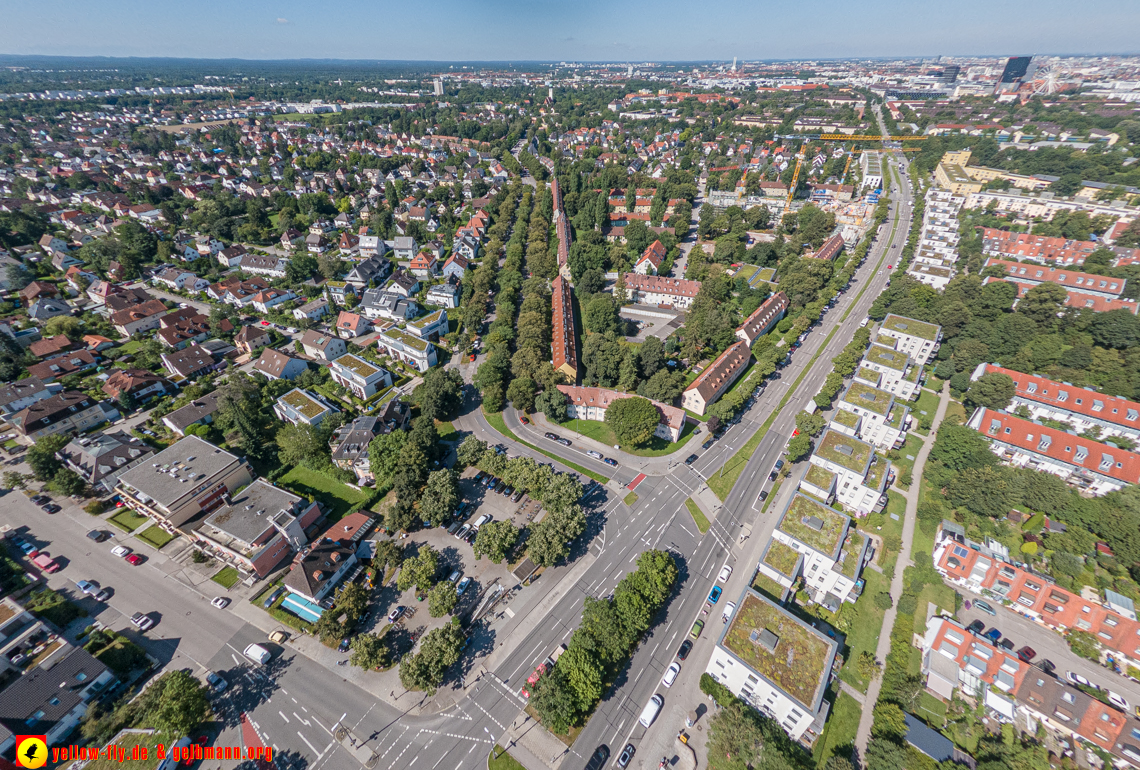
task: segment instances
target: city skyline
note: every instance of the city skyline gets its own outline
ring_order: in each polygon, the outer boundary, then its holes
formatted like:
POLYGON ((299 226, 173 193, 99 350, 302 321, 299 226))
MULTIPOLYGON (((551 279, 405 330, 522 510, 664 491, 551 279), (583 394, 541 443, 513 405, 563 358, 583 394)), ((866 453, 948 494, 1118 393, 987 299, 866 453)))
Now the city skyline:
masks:
POLYGON ((476 7, 448 0, 434 0, 411 13, 396 4, 345 3, 328 13, 298 2, 226 4, 211 0, 188 7, 154 7, 131 0, 113 0, 97 7, 79 8, 49 0, 44 3, 8 7, 0 37, 0 53, 11 55, 140 57, 273 60, 328 59, 403 61, 694 61, 802 59, 895 58, 918 56, 998 56, 1021 52, 1047 55, 1127 54, 1136 50, 1134 31, 1140 23, 1140 9, 1110 0, 1085 2, 1078 17, 1061 0, 1048 0, 1036 6, 1031 17, 1014 5, 967 0, 952 7, 913 3, 892 18, 884 16, 875 5, 818 4, 809 17, 785 5, 720 2, 714 11, 695 12, 679 2, 624 2, 615 7, 592 0, 570 6, 501 0, 476 7), (803 34, 785 34, 803 24, 803 34))

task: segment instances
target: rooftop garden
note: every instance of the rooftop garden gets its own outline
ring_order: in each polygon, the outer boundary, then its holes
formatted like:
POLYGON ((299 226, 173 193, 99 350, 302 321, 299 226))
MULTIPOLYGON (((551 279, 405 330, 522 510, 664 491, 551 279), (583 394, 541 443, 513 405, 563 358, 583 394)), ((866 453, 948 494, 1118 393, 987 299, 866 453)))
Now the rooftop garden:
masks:
POLYGON ((861 556, 866 537, 854 528, 850 528, 848 534, 841 551, 840 572, 847 577, 854 580, 858 573, 861 562, 861 556))
POLYGON ((891 314, 886 317, 882 323, 881 328, 888 329, 897 333, 909 335, 932 341, 936 340, 940 330, 939 326, 908 318, 891 314))
POLYGON ((857 429, 860 423, 861 417, 853 412, 843 409, 837 409, 830 420, 853 430, 857 429))
POLYGON ((359 357, 352 354, 347 354, 336 359, 336 364, 349 370, 361 377, 366 379, 377 373, 380 369, 367 361, 359 357))
POLYGON ((887 347, 894 350, 897 343, 896 339, 887 335, 880 334, 874 340, 875 344, 887 347))
POLYGON ((901 430, 905 418, 909 411, 908 408, 896 405, 886 420, 886 424, 890 427, 897 430, 901 430))
MULTIPOLYGON (((820 466, 811 463, 804 477, 804 481, 820 489, 830 491, 837 475, 820 466)), ((846 412, 840 412, 844 414, 851 414, 846 412)))
POLYGON ((327 410, 326 406, 304 392, 298 389, 290 392, 281 397, 282 402, 289 406, 298 413, 309 419, 313 419, 323 412, 327 410))
POLYGON ((889 467, 889 462, 884 458, 876 455, 868 471, 865 481, 866 486, 875 489, 879 489, 888 472, 889 467))
POLYGON ((885 347, 881 345, 872 344, 864 355, 864 359, 868 362, 896 370, 901 371, 906 367, 909 356, 904 353, 896 351, 892 348, 885 347))
POLYGON ((796 565, 800 557, 799 552, 777 539, 770 539, 763 561, 773 569, 791 579, 795 576, 796 565))
POLYGON ((862 441, 834 431, 827 431, 817 446, 815 454, 828 461, 836 464, 862 475, 872 454, 872 446, 862 441))
POLYGON ((835 555, 848 525, 848 519, 833 509, 807 496, 796 494, 778 525, 779 529, 819 552, 830 555, 835 555))
POLYGON ((383 332, 384 335, 408 347, 421 352, 426 351, 429 343, 401 329, 393 328, 383 332))
POLYGON ((874 384, 876 387, 881 383, 882 377, 881 373, 865 365, 861 364, 859 367, 856 375, 858 379, 874 384))
POLYGON ((843 398, 844 401, 855 406, 883 416, 888 415, 893 397, 889 392, 870 386, 858 381, 853 381, 849 387, 843 398))
POLYGON ((724 638, 724 645, 742 661, 776 685, 806 708, 811 709, 819 693, 826 684, 826 675, 829 668, 832 646, 810 627, 754 593, 748 593, 744 598, 724 638))

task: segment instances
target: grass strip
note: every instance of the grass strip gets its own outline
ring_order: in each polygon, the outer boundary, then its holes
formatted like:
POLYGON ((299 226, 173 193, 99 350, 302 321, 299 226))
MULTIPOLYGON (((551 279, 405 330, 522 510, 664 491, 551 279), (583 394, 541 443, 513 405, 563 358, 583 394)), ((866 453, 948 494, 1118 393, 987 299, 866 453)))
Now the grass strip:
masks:
POLYGON ((686 499, 686 506, 698 529, 703 534, 707 532, 711 525, 709 521, 692 498, 686 499))
POLYGON ((637 501, 639 499, 637 494, 634 492, 629 492, 624 498, 623 500, 626 505, 632 507, 637 501))
POLYGON ((230 588, 237 583, 240 577, 240 573, 233 567, 225 567, 210 578, 210 579, 226 588, 230 588))
POLYGON ((608 482, 609 478, 591 471, 574 463, 568 461, 558 455, 544 450, 521 439, 507 427, 501 413, 488 413, 484 411, 483 414, 489 425, 504 436, 520 444, 528 447, 602 484, 608 482))
POLYGON ((139 539, 151 545, 159 550, 176 537, 155 525, 135 535, 139 539))

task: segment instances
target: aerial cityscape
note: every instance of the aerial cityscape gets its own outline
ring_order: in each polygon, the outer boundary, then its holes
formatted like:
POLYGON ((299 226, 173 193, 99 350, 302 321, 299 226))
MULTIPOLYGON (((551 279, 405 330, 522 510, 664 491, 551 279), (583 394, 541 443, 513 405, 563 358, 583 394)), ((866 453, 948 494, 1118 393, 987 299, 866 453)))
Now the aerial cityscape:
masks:
MULTIPOLYGON (((860 19, 846 40, 836 19, 765 47, 668 3, 641 29, 624 3, 596 37, 572 11, 520 7, 498 34, 458 4, 429 43, 424 22, 393 12, 387 47, 373 8, 329 18, 289 1, 268 17, 241 4, 214 37, 183 10, 133 12, 114 0, 116 32, 84 9, 52 30, 43 6, 12 9, 0 51, 0 768, 271 770, 1015 770, 1140 768, 1140 54, 1100 53, 1135 45, 1136 11, 1112 18, 1101 1, 1070 17, 996 36, 947 20, 942 54, 931 28, 895 42, 860 19), (543 46, 536 24, 572 14, 543 46)), ((771 37, 789 13, 773 9, 771 37)), ((1021 19, 995 8, 1002 27, 1021 19)))

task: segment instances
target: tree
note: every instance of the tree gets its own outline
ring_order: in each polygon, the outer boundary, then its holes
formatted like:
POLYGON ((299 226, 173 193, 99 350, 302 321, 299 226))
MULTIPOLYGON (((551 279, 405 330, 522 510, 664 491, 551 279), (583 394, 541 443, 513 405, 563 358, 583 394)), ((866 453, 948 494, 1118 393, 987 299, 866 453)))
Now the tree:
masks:
POLYGON ((63 335, 74 339, 77 335, 81 333, 82 325, 79 320, 71 316, 58 316, 48 320, 45 325, 44 330, 47 336, 51 337, 59 335, 63 335))
POLYGON ((638 395, 665 403, 670 405, 683 392, 685 385, 685 376, 680 372, 671 371, 667 368, 661 368, 640 385, 638 389, 638 395))
POLYGON ((487 450, 488 446, 486 442, 479 439, 472 435, 468 435, 461 443, 457 449, 457 462, 463 466, 473 466, 477 464, 479 460, 487 450))
POLYGON ((501 563, 518 539, 519 531, 509 520, 488 522, 479 528, 473 547, 474 556, 478 559, 485 555, 494 563, 501 563))
POLYGON ((1068 294, 1064 287, 1049 281, 1030 288, 1017 304, 1017 313, 1026 317, 1043 327, 1050 328, 1057 319, 1057 315, 1063 310, 1068 294))
POLYGON ((531 528, 531 533, 527 543, 527 553, 537 566, 552 566, 569 554, 569 544, 585 530, 585 517, 580 507, 575 505, 565 509, 554 508, 548 504, 549 513, 543 520, 531 528))
POLYGON ((427 482, 420 497, 420 511, 424 520, 433 523, 441 523, 451 516, 459 502, 459 493, 456 474, 454 470, 445 468, 433 472, 428 475, 427 482))
POLYGON ((823 430, 827 423, 827 419, 818 413, 810 413, 802 411, 796 414, 796 426, 802 435, 810 436, 814 436, 823 430))
POLYGON ((287 424, 280 429, 274 439, 278 448, 278 459, 283 465, 290 466, 300 465, 311 468, 317 469, 329 463, 329 450, 327 442, 322 439, 318 428, 301 422, 294 424, 287 424))
POLYGON ((802 433, 792 438, 788 443, 787 452, 788 457, 791 462, 796 462, 807 456, 811 453, 812 449, 811 441, 807 435, 802 433))
POLYGON ((534 404, 535 408, 542 412, 551 422, 563 423, 567 418, 568 397, 555 387, 549 387, 537 396, 534 404))
POLYGON ((381 669, 388 665, 390 660, 389 651, 380 636, 372 633, 362 633, 353 637, 350 644, 351 655, 350 660, 351 665, 366 669, 381 669))
POLYGON ((260 388, 252 378, 242 373, 230 374, 218 391, 218 410, 216 420, 226 434, 231 430, 236 433, 237 442, 249 457, 260 460, 264 452, 262 432, 260 421, 260 388))
POLYGON ((398 468, 403 449, 408 440, 409 433, 401 430, 397 430, 377 436, 369 443, 369 469, 375 477, 378 487, 392 478, 398 468))
POLYGON ((635 447, 647 443, 653 436, 661 417, 656 408, 649 400, 635 396, 622 398, 612 402, 606 411, 604 421, 613 431, 619 443, 635 447))
POLYGON ((567 734, 578 718, 578 697, 571 688, 560 666, 556 666, 554 670, 539 679, 529 700, 530 704, 535 710, 541 722, 551 731, 557 734, 567 734))
POLYGON ((708 751, 710 763, 720 767, 722 759, 732 761, 730 767, 743 769, 758 766, 765 746, 764 736, 760 729, 756 718, 746 712, 747 707, 738 699, 734 699, 714 714, 709 723, 708 751))
POLYGON ((443 680, 448 668, 458 661, 466 637, 458 618, 452 618, 450 623, 427 633, 421 642, 420 651, 414 655, 406 655, 401 661, 399 673, 401 682, 408 690, 424 690, 430 695, 434 695, 436 689, 443 680))
POLYGON ((346 615, 350 623, 354 623, 367 611, 369 600, 368 592, 360 583, 350 583, 341 592, 336 600, 335 606, 337 611, 346 615))
POLYGON ((47 486, 52 490, 67 496, 79 495, 85 492, 86 488, 86 484, 82 478, 74 471, 68 468, 60 468, 53 476, 47 486))
POLYGON ((945 421, 940 426, 929 458, 942 462, 947 468, 957 471, 986 464, 996 463, 996 459, 989 449, 989 442, 979 433, 968 427, 945 421))
POLYGON ((647 336, 638 351, 642 375, 646 378, 650 378, 665 365, 666 358, 663 344, 657 336, 647 336))
POLYGON ((881 701, 874 706, 873 716, 872 736, 876 737, 884 737, 901 741, 906 735, 908 730, 903 710, 897 704, 881 701))
POLYGON ((583 313, 583 323, 590 332, 601 334, 618 331, 620 322, 616 305, 611 296, 606 294, 598 294, 593 297, 586 306, 583 313))
POLYGON ((1002 373, 988 371, 970 385, 966 395, 967 402, 975 407, 985 407, 996 410, 1004 410, 1009 404, 1016 392, 1015 384, 1010 376, 1002 373))
POLYGON ((459 601, 455 584, 447 579, 433 587, 428 593, 429 613, 434 619, 452 612, 459 601))
POLYGON ((434 420, 446 420, 457 412, 463 400, 462 390, 463 381, 458 369, 446 369, 442 367, 432 367, 424 376, 423 382, 415 388, 412 395, 413 399, 420 407, 421 415, 434 420))
POLYGON ((189 735, 210 713, 208 694, 204 684, 187 672, 179 670, 165 673, 148 688, 149 704, 147 721, 160 731, 171 736, 180 736, 189 735))
POLYGON ((557 668, 561 669, 565 684, 575 697, 576 712, 587 713, 600 700, 603 690, 603 670, 593 655, 580 647, 566 650, 558 660, 557 668))
POLYGON ((0 482, 5 488, 17 490, 21 490, 26 488, 28 482, 32 480, 34 476, 30 474, 26 475, 15 471, 5 471, 0 482))
POLYGON ((28 450, 25 455, 26 461, 30 467, 36 479, 45 482, 53 478, 62 467, 62 463, 56 458, 56 453, 64 448, 70 442, 70 437, 64 434, 56 434, 38 439, 28 450))
POLYGON ((402 592, 406 591, 414 585, 421 592, 427 591, 433 585, 439 566, 439 553, 432 546, 424 545, 415 556, 404 560, 397 578, 397 588, 402 592))
POLYGON ((532 412, 535 406, 535 394, 536 386, 534 380, 524 376, 513 379, 507 389, 506 396, 516 410, 524 412, 532 412))

